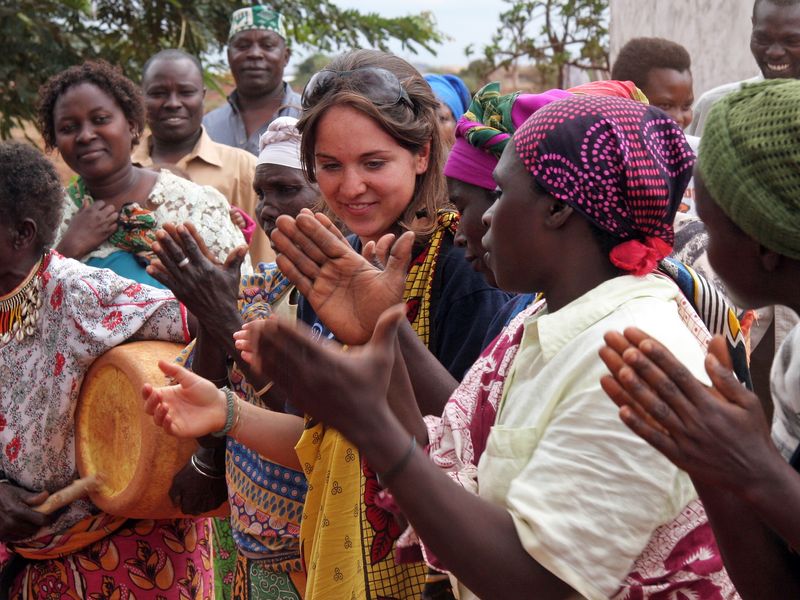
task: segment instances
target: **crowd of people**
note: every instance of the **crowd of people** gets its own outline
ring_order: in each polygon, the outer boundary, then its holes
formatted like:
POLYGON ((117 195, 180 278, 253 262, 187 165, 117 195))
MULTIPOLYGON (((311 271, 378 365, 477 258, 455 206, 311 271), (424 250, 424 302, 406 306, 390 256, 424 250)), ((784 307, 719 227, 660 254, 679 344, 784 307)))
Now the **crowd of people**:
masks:
POLYGON ((635 38, 621 48, 609 80, 527 94, 489 83, 472 93, 455 75, 422 74, 402 58, 376 50, 353 50, 335 58, 298 93, 283 78, 291 54, 282 15, 262 5, 239 9, 232 14, 227 56, 236 87, 223 106, 204 115, 203 70, 198 58, 178 49, 161 49, 135 75, 100 60, 69 67, 40 87, 37 122, 47 150, 56 150, 77 176, 64 187, 50 159, 26 142, 0 142, 0 599, 375 600, 637 598, 763 599, 800 597, 800 529, 791 507, 800 499, 800 329, 800 212, 795 194, 800 190, 800 0, 754 0, 751 50, 764 77, 710 90, 695 105, 690 56, 680 44, 661 38, 635 38), (137 388, 146 417, 170 435, 198 442, 170 483, 171 519, 106 513, 84 495, 53 511, 44 505, 78 478, 76 418, 82 385, 94 360, 113 348, 137 339, 179 342, 184 350, 157 366, 165 377, 137 388))

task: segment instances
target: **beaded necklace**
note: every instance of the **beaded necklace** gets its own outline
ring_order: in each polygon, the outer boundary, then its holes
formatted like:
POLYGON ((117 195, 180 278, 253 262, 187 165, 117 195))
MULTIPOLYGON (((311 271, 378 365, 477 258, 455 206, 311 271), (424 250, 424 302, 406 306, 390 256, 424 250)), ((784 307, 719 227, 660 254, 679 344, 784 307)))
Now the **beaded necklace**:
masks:
POLYGON ((14 337, 19 343, 27 336, 33 335, 42 303, 40 284, 41 275, 46 267, 48 253, 42 257, 32 269, 23 282, 8 294, 0 298, 0 343, 6 344, 14 337))

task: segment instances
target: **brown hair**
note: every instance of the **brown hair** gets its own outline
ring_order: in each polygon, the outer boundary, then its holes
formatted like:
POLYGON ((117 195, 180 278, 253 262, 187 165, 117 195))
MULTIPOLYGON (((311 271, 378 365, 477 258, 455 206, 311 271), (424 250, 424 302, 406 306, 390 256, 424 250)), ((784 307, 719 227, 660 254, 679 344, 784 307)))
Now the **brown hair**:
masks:
POLYGON ((629 40, 620 50, 611 71, 611 79, 622 81, 631 81, 641 89, 646 89, 650 71, 658 68, 669 69, 682 72, 691 70, 691 58, 686 48, 675 42, 663 38, 653 37, 640 37, 629 40))
POLYGON ((427 170, 416 177, 413 197, 397 223, 402 229, 412 231, 419 237, 427 237, 435 230, 437 212, 447 201, 446 184, 443 172, 445 152, 435 112, 438 102, 429 85, 418 71, 405 60, 384 52, 373 50, 356 50, 337 57, 324 69, 338 72, 355 70, 366 67, 378 67, 388 70, 396 76, 411 101, 411 107, 401 102, 390 105, 377 105, 365 96, 346 87, 340 89, 335 87, 314 105, 305 109, 297 125, 302 134, 301 159, 304 171, 309 181, 316 182, 315 163, 315 151, 318 123, 327 110, 334 106, 347 105, 363 113, 372 119, 402 147, 413 153, 419 153, 426 144, 430 143, 430 156, 427 170))

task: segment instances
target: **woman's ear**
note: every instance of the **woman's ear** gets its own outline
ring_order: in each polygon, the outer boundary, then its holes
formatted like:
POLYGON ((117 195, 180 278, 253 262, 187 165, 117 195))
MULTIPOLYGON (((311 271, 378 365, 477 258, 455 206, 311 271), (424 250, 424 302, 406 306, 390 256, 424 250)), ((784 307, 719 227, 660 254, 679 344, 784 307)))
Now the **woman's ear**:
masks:
POLYGON ((547 203, 547 214, 545 218, 545 225, 552 229, 557 229, 563 226, 567 221, 573 212, 573 208, 567 204, 554 198, 550 198, 547 203))
POLYGON ((21 250, 29 247, 35 243, 36 241, 38 229, 36 222, 30 218, 26 218, 22 222, 13 232, 13 242, 12 242, 14 250, 21 250))
POLYGON ((429 163, 431 150, 431 144, 429 140, 422 147, 416 155, 415 160, 415 171, 417 175, 421 175, 427 171, 429 163))
POLYGON ((779 254, 760 245, 759 246, 759 259, 761 264, 765 271, 772 273, 778 270, 783 257, 779 254))

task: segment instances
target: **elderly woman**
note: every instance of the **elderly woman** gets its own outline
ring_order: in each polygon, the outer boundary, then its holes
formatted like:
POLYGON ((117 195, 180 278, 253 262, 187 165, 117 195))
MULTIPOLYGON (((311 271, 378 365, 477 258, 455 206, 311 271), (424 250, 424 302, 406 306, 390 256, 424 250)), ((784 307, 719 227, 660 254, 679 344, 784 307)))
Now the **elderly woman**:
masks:
MULTIPOLYGON (((215 520, 216 556, 232 555, 232 573, 221 572, 224 561, 215 561, 218 588, 232 584, 234 597, 240 599, 259 598, 265 589, 281 590, 283 599, 302 598, 305 591, 305 572, 300 562, 299 533, 301 511, 306 491, 306 480, 289 445, 289 456, 265 457, 231 435, 207 439, 195 459, 213 467, 215 479, 202 495, 189 492, 180 499, 187 511, 196 512, 218 503, 211 499, 210 489, 226 494, 231 510, 230 526, 215 520)), ((187 227, 171 228, 159 234, 154 249, 159 257, 149 269, 156 278, 167 284, 198 318, 200 328, 197 341, 188 347, 180 362, 191 365, 194 371, 230 388, 251 405, 283 412, 285 399, 271 384, 248 370, 233 346, 233 334, 244 322, 267 318, 274 312, 293 317, 297 302, 295 288, 273 263, 259 263, 254 274, 239 278, 239 255, 235 254, 222 266, 201 251, 202 243, 187 227), (176 263, 179 256, 190 256, 192 262, 187 268, 179 268, 176 263), (239 281, 238 291, 232 286, 239 281)), ((279 117, 270 124, 260 141, 261 148, 255 172, 254 189, 259 199, 256 215, 264 231, 270 234, 279 215, 296 217, 302 209, 316 206, 320 200, 318 187, 305 179, 300 162, 300 137, 294 117, 279 117)), ((300 418, 293 417, 299 435, 302 425, 300 418)))
POLYGON ((144 109, 140 89, 107 63, 91 61, 72 67, 50 78, 40 90, 39 126, 48 149, 57 148, 65 161, 79 176, 67 189, 68 197, 58 235, 57 249, 65 256, 79 259, 93 266, 110 268, 119 274, 144 283, 160 285, 143 270, 154 256, 150 247, 155 238, 155 232, 163 223, 192 221, 216 258, 224 259, 233 248, 245 242, 242 233, 230 219, 228 201, 213 188, 200 186, 164 170, 159 173, 132 165, 130 154, 132 147, 138 143, 144 127, 144 109))
POLYGON ((213 591, 206 519, 163 521, 130 520, 102 513, 88 499, 78 499, 50 517, 34 510, 48 495, 68 485, 77 477, 74 415, 83 377, 94 359, 113 347, 130 339, 157 339, 183 343, 189 339, 185 310, 169 292, 144 286, 106 270, 93 269, 51 250, 61 215, 63 190, 54 167, 34 149, 21 143, 0 143, 0 244, 0 480, 0 541, 11 554, 2 568, 4 584, 12 599, 134 597, 139 598, 183 597, 206 600, 213 591))
MULTIPOLYGON (((398 313, 383 318, 366 350, 344 354, 307 343, 303 334, 274 321, 246 327, 239 340, 244 357, 259 368, 272 369, 281 384, 296 379, 301 360, 323 366, 294 383, 294 400, 318 419, 353 439, 423 540, 461 583, 461 597, 512 598, 522 589, 537 590, 537 598, 562 598, 576 592, 589 598, 663 593, 667 589, 722 594, 732 593, 712 538, 700 527, 702 515, 686 477, 620 427, 598 384, 603 367, 597 355, 604 332, 616 322, 637 323, 679 354, 695 374, 702 371, 704 329, 676 285, 653 270, 670 251, 673 215, 690 174, 693 156, 678 127, 663 112, 626 99, 578 96, 555 102, 535 113, 514 135, 494 173, 502 195, 483 217, 490 229, 484 239, 489 265, 502 288, 521 292, 542 291, 546 300, 535 303, 517 316, 467 375, 465 381, 480 380, 480 390, 504 389, 495 420, 477 467, 477 496, 465 492, 415 450, 416 441, 387 399, 398 313), (617 150, 622 146, 641 149, 634 158, 617 150), (518 347, 511 355, 501 347, 516 338, 518 347), (707 565, 691 564, 691 556, 708 556, 707 565), (571 185, 573 172, 585 175, 571 185), (626 195, 634 184, 639 193, 626 195)), ((473 402, 468 384, 455 391, 451 404, 473 402)))

